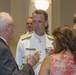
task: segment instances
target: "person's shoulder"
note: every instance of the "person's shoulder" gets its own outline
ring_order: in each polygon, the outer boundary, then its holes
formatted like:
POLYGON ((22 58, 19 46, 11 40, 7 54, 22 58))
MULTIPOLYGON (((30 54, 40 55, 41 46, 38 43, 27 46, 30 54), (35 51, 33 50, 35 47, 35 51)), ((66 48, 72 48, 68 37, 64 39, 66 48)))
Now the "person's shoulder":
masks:
POLYGON ((26 34, 28 35, 23 34, 25 35, 20 36, 20 40, 24 40, 32 37, 32 34, 26 34))
POLYGON ((43 62, 46 62, 43 64, 47 64, 47 65, 49 68, 51 64, 51 60, 50 56, 47 56, 45 57, 43 62), (49 64, 50 64, 50 65, 49 66, 49 64))
POLYGON ((48 36, 46 37, 52 40, 54 39, 53 36, 49 35, 45 35, 48 36))

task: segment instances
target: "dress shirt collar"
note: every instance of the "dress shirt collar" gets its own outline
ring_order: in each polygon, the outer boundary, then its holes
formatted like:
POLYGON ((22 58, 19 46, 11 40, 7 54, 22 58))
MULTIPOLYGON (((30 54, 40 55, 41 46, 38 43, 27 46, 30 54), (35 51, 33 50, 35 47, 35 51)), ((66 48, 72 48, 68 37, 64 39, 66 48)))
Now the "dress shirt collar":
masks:
POLYGON ((2 37, 0 35, 0 38, 4 40, 7 45, 8 45, 7 41, 2 37))
POLYGON ((25 34, 32 34, 34 31, 29 32, 29 31, 25 34))
POLYGON ((34 32, 34 36, 41 40, 42 39, 44 39, 46 35, 46 32, 44 35, 40 36, 35 33, 34 32))

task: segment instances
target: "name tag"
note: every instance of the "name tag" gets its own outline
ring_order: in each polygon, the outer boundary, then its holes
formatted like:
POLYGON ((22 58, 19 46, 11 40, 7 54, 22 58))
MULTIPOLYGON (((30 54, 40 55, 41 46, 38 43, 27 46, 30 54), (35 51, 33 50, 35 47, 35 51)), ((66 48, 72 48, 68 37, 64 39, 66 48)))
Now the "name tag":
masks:
POLYGON ((26 50, 31 50, 35 51, 37 49, 35 48, 26 48, 26 50))

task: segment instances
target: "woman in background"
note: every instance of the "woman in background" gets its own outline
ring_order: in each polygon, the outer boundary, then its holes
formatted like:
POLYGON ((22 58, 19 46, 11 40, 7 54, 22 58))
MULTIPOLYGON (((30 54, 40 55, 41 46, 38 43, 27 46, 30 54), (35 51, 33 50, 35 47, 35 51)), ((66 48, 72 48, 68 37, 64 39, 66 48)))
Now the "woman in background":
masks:
POLYGON ((76 30, 75 30, 69 26, 67 25, 63 25, 65 26, 61 26, 54 30, 52 34, 53 34, 54 40, 53 39, 53 44, 55 51, 49 56, 45 58, 43 62, 40 70, 39 75, 76 75, 76 30))

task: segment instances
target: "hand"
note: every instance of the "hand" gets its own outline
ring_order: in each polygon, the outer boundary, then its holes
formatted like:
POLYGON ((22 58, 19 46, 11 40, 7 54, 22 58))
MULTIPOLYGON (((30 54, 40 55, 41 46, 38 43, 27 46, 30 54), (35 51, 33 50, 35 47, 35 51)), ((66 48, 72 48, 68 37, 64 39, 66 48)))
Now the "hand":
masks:
POLYGON ((31 55, 28 55, 27 58, 27 63, 29 63, 32 67, 36 65, 36 63, 39 61, 40 57, 40 53, 42 53, 37 51, 35 52, 31 55))

